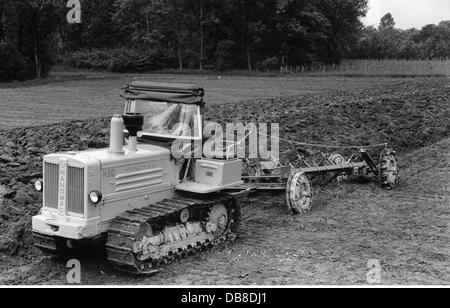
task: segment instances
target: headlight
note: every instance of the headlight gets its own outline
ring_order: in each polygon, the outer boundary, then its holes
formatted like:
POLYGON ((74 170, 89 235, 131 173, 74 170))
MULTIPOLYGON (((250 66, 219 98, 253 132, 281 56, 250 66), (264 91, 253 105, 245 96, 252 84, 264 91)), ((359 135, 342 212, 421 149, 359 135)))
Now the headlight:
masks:
POLYGON ((98 204, 102 200, 102 196, 101 192, 97 191, 92 191, 89 195, 89 197, 90 201, 94 204, 98 204))
POLYGON ((41 192, 43 189, 43 184, 41 180, 37 180, 34 184, 34 186, 36 190, 36 191, 41 192))

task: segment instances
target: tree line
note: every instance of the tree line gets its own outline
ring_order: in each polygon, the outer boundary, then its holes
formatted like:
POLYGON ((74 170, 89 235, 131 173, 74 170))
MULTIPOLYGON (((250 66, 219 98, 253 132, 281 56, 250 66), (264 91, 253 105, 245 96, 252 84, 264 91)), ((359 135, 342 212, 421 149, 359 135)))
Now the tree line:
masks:
POLYGON ((59 61, 78 68, 105 69, 118 72, 145 71, 170 68, 184 70, 228 70, 232 69, 261 70, 277 69, 281 66, 305 66, 319 64, 338 64, 344 58, 420 58, 449 56, 448 47, 450 28, 448 22, 418 30, 397 30, 392 16, 385 16, 377 29, 373 27, 364 27, 360 20, 367 13, 368 0, 132 0, 80 0, 82 12, 81 24, 68 24, 65 18, 68 10, 66 0, 0 0, 0 80, 26 79, 47 76, 52 65, 59 61))
POLYGON ((57 0, 0 0, 0 12, 2 19, 0 34, 2 45, 0 52, 10 54, 8 58, 15 58, 20 54, 28 70, 38 76, 45 76, 45 70, 40 72, 36 67, 47 68, 47 56, 40 56, 40 48, 35 48, 34 57, 40 59, 39 64, 32 62, 33 48, 21 46, 24 42, 41 41, 43 45, 56 48, 57 59, 78 67, 108 69, 115 71, 144 71, 163 68, 228 70, 233 69, 268 69, 282 65, 306 64, 316 62, 335 63, 347 56, 358 39, 358 35, 362 27, 360 20, 367 10, 367 0, 343 0, 339 1, 321 0, 109 0, 81 0, 82 20, 80 24, 67 24, 64 19, 67 1, 57 0), (41 37, 31 37, 34 30, 40 28, 39 21, 30 19, 24 14, 9 14, 13 11, 18 12, 24 7, 51 10, 51 14, 35 13, 43 20, 49 22, 49 27, 43 28, 41 37), (16 32, 25 23, 29 23, 32 31, 16 32), (11 31, 18 35, 15 40, 9 39, 11 31))
POLYGON ((56 33, 59 16, 54 5, 50 1, 28 0, 21 1, 17 0, 0 0, 0 81, 19 80, 29 79, 39 77, 45 77, 49 74, 51 67, 55 62, 56 56, 56 33))
MULTIPOLYGON (((301 64, 315 62, 337 62, 349 53, 358 39, 358 33, 363 28, 359 18, 365 14, 367 7, 367 0, 343 0, 339 1, 321 0, 128 0, 106 0, 100 1, 86 0, 82 2, 83 12, 83 22, 78 26, 66 28, 63 36, 70 39, 64 42, 67 56, 75 51, 97 50, 100 64, 105 55, 100 50, 110 48, 119 49, 124 48, 135 52, 127 52, 129 58, 141 59, 143 69, 163 67, 172 67, 182 69, 206 69, 213 68, 218 70, 237 69, 251 69, 280 64, 301 64)), ((126 59, 117 59, 114 69, 120 69, 126 59)), ((84 59, 79 59, 81 66, 84 59)))
POLYGON ((395 28, 395 19, 389 12, 381 20, 378 29, 372 26, 364 28, 358 43, 355 47, 351 56, 360 59, 406 59, 410 60, 429 59, 446 59, 450 58, 450 21, 443 21, 436 25, 431 24, 424 27, 420 30, 414 29, 403 30, 395 28))

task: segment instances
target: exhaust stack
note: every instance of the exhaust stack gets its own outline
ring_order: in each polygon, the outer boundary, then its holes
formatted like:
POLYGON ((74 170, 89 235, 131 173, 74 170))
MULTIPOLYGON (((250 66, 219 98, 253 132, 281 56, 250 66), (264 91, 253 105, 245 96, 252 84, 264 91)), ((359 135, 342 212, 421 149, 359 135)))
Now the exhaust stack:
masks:
POLYGON ((123 141, 124 121, 122 115, 114 115, 111 121, 110 132, 110 152, 115 154, 119 154, 123 155, 124 154, 123 147, 123 141))
POLYGON ((142 114, 138 113, 127 113, 123 115, 123 119, 125 126, 129 133, 129 151, 132 152, 137 152, 137 138, 138 132, 142 131, 142 130, 144 123, 144 117, 142 114))

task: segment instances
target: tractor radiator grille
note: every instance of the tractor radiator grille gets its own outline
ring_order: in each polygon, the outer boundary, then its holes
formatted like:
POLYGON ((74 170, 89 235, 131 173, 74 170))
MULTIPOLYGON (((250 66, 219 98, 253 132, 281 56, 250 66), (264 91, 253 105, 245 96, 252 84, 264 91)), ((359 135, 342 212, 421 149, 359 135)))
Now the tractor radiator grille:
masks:
POLYGON ((67 184, 68 189, 67 196, 68 200, 68 212, 79 214, 84 214, 85 195, 84 190, 84 169, 80 168, 72 167, 68 166, 68 186, 67 184))
POLYGON ((48 163, 46 162, 44 166, 44 177, 45 181, 44 186, 44 206, 49 208, 58 209, 58 183, 59 169, 59 165, 55 164, 48 163))

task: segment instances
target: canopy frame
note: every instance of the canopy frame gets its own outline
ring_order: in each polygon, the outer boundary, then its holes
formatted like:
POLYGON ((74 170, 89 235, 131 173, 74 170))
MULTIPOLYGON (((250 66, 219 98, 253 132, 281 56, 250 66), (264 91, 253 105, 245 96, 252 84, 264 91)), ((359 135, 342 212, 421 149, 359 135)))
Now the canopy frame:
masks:
POLYGON ((204 106, 204 89, 198 85, 190 84, 162 83, 139 81, 135 81, 125 86, 123 94, 121 96, 128 100, 140 100, 158 102, 186 104, 192 104, 204 106))

